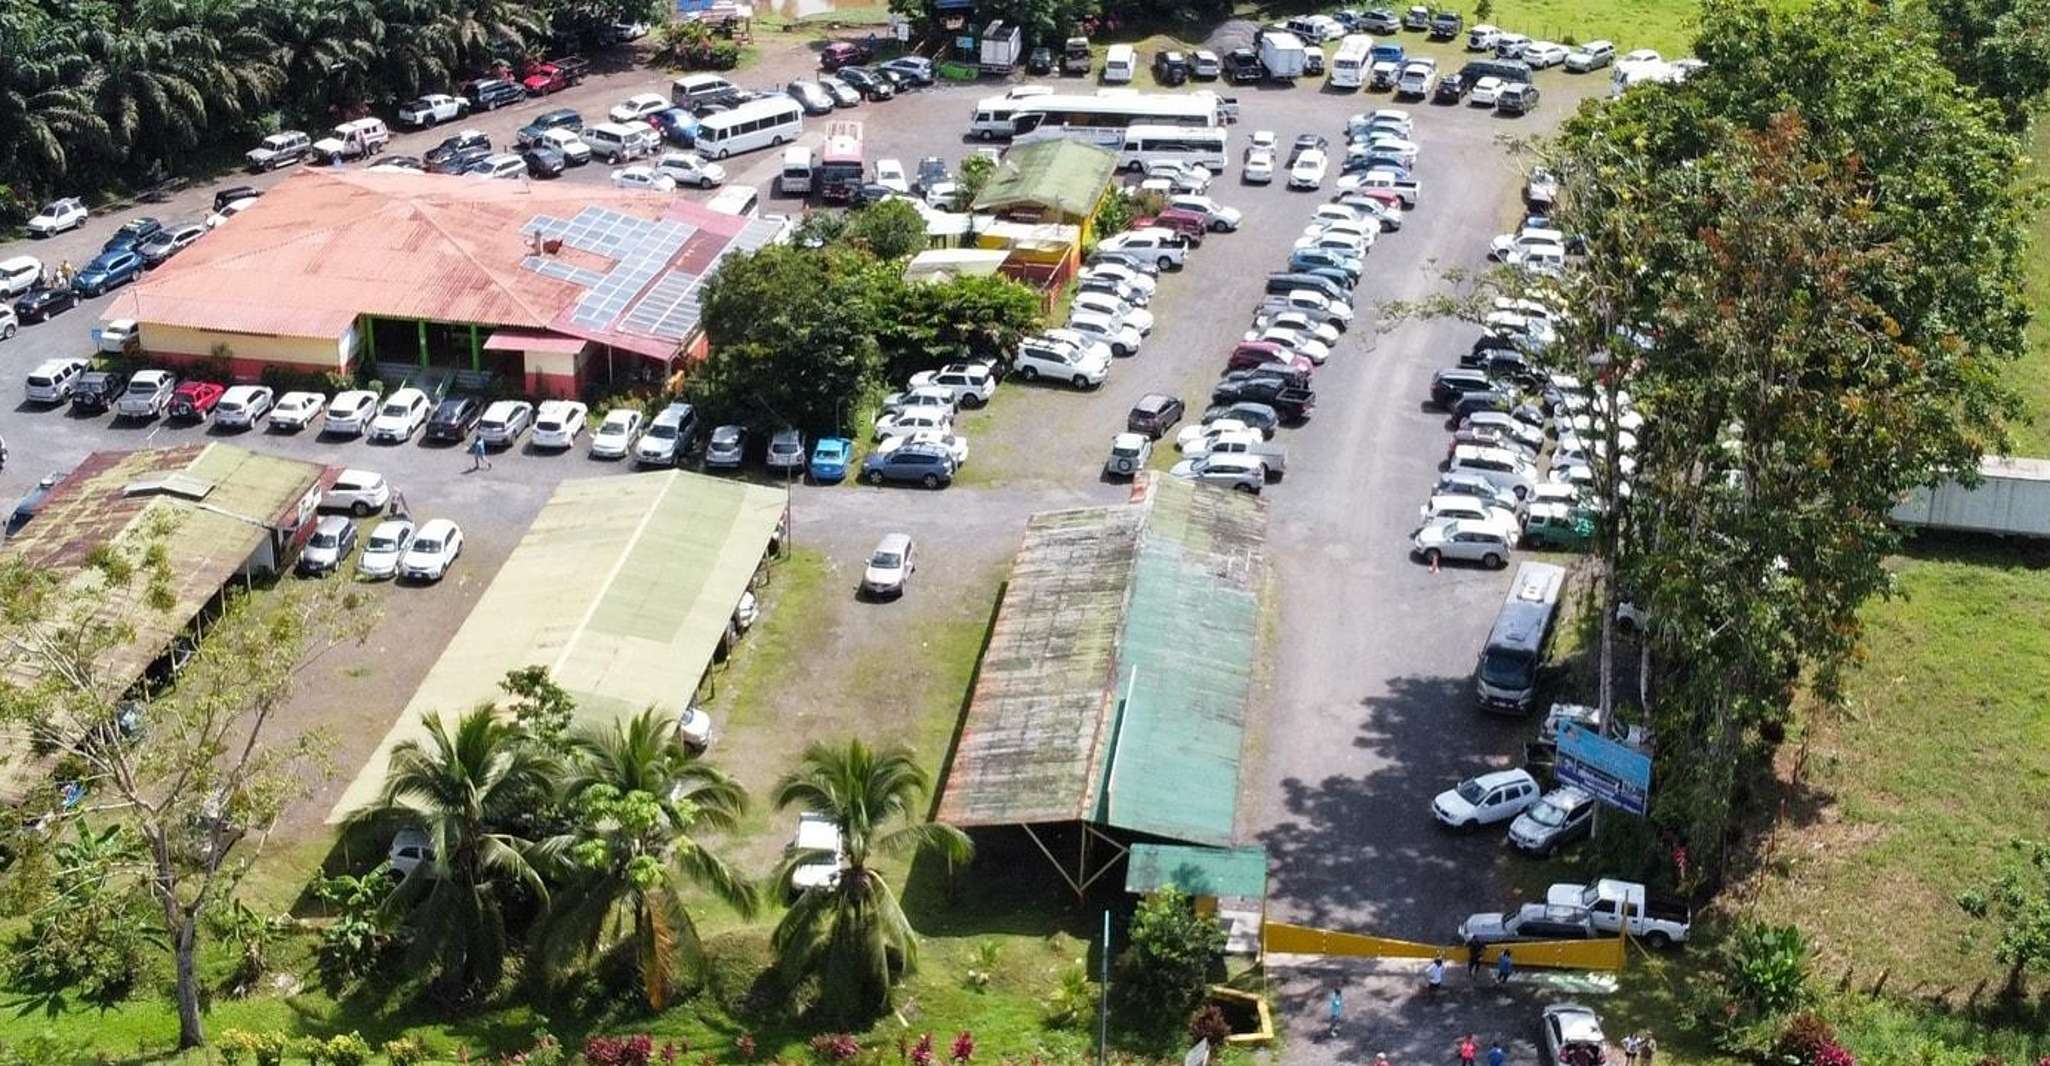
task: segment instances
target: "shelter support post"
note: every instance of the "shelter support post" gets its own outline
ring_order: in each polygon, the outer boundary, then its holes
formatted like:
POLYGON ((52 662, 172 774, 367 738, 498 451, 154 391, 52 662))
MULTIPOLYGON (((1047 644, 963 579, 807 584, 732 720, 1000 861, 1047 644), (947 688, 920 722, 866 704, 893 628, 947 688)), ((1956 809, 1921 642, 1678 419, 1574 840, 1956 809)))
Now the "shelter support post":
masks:
POLYGON ((471 368, 473 372, 481 371, 481 340, 478 326, 474 323, 469 326, 471 354, 471 368))
POLYGON ((425 319, 416 321, 417 331, 417 349, 418 365, 423 368, 429 366, 429 359, 427 329, 427 323, 425 319))
POLYGON ((1072 875, 1065 865, 1053 852, 1030 824, 1020 825, 1028 837, 1053 866, 1066 885, 1076 894, 1078 901, 1085 899, 1088 888, 1127 854, 1128 849, 1116 839, 1099 831, 1091 823, 1080 823, 1081 839, 1078 844, 1078 865, 1072 875), (1092 837, 1109 847, 1112 853, 1092 870, 1089 864, 1092 837))
POLYGON ((370 361, 374 363, 376 358, 375 325, 376 321, 375 316, 364 316, 364 326, 363 331, 365 343, 365 349, 370 361))

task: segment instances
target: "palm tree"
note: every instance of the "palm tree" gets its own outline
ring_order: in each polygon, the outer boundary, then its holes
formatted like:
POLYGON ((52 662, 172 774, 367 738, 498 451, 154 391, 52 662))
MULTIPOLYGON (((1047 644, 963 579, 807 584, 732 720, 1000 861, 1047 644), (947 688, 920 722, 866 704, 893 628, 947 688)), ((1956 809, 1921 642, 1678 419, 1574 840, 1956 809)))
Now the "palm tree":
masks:
POLYGON ((562 805, 577 822, 574 829, 543 844, 545 857, 567 871, 553 907, 540 925, 537 939, 544 970, 556 975, 583 961, 620 957, 630 959, 640 977, 649 1007, 659 1011, 668 1005, 679 960, 696 970, 704 961, 697 927, 683 900, 690 885, 702 886, 747 917, 755 912, 756 890, 693 836, 703 830, 733 831, 746 807, 745 792, 725 774, 696 760, 677 737, 675 716, 651 708, 627 720, 584 731, 573 739, 577 768, 562 793, 562 805))
POLYGON ((464 69, 479 70, 488 68, 496 61, 511 61, 529 46, 541 43, 547 26, 530 8, 513 0, 454 0, 452 8, 443 15, 444 28, 456 47, 458 61, 464 69))
POLYGON ((415 968, 433 965, 442 983, 459 995, 494 986, 502 975, 508 948, 504 911, 508 896, 522 888, 544 898, 547 893, 530 854, 534 845, 507 829, 545 793, 560 769, 516 724, 498 719, 487 705, 459 717, 452 732, 444 717, 428 719, 426 740, 408 740, 394 749, 381 798, 357 818, 388 828, 411 829, 425 835, 434 858, 411 871, 385 904, 393 913, 409 917, 413 936, 411 959, 415 968))
POLYGON ((99 70, 92 84, 96 110, 121 144, 148 157, 159 158, 165 153, 197 144, 206 127, 208 116, 207 95, 195 74, 181 66, 180 50, 191 51, 187 33, 155 26, 133 24, 89 27, 79 38, 83 53, 99 70))
MULTIPOLYGON (((794 807, 824 815, 839 827, 846 863, 834 885, 804 889, 780 921, 771 939, 786 983, 810 974, 821 980, 821 1002, 829 1014, 847 1020, 871 1019, 889 1007, 892 977, 916 967, 916 945, 913 932, 887 880, 871 864, 877 857, 932 847, 951 864, 966 861, 972 853, 971 841, 959 830, 943 823, 919 821, 915 809, 930 788, 930 778, 906 748, 877 752, 854 739, 841 748, 815 743, 806 749, 797 768, 778 783, 773 800, 778 810, 794 807)), ((786 861, 778 879, 786 886, 797 865, 821 861, 818 852, 799 852, 786 861)))
POLYGON ((93 71, 89 60, 47 20, 32 22, 0 19, 0 53, 10 58, 0 65, 0 175, 25 180, 29 186, 52 184, 70 170, 82 145, 110 145, 110 127, 96 112, 87 80, 93 71))

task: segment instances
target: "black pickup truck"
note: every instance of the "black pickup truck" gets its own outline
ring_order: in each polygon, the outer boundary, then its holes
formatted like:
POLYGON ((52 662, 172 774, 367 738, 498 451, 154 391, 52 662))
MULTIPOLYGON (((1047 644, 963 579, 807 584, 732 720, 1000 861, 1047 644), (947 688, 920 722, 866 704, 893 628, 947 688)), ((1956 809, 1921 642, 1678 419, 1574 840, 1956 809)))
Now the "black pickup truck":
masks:
POLYGON ((1211 399, 1214 404, 1229 404, 1243 402, 1261 403, 1271 407, 1284 423, 1298 423, 1307 419, 1315 407, 1315 394, 1313 390, 1293 385, 1274 377, 1251 377, 1240 379, 1227 379, 1214 388, 1211 399))

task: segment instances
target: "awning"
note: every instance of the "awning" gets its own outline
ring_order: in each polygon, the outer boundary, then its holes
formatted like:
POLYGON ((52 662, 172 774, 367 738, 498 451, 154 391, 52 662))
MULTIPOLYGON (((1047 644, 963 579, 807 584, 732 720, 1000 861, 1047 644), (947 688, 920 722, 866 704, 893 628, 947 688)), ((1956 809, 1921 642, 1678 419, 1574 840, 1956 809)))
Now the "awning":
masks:
POLYGON ((1193 896, 1264 898, 1267 884, 1267 855, 1261 847, 1215 848, 1143 843, 1131 847, 1127 870, 1126 891, 1139 895, 1172 885, 1193 896))
POLYGON ((535 352, 575 353, 581 351, 589 342, 581 338, 540 331, 516 329, 501 329, 493 332, 484 343, 484 348, 497 350, 535 352))

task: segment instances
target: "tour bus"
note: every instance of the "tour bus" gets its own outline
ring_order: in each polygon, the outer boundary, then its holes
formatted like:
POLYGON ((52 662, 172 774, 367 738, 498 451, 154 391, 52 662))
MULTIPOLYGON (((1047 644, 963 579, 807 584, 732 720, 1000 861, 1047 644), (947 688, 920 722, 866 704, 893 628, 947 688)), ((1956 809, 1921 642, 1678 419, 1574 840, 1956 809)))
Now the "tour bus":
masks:
POLYGON ((792 146, 784 150, 781 170, 778 176, 778 190, 784 195, 807 196, 812 192, 814 185, 814 158, 810 148, 802 146, 792 146))
POLYGON ((828 126, 827 135, 820 154, 820 161, 817 171, 817 183, 823 201, 842 203, 850 201, 867 177, 863 151, 863 127, 859 121, 835 121, 828 126))
POLYGON ((1565 581, 1565 570, 1558 565, 1530 562, 1522 563, 1478 659, 1475 678, 1477 700, 1484 710, 1512 713, 1527 711, 1534 700, 1538 674, 1550 642, 1565 581))
POLYGON ((1369 76, 1372 39, 1365 35, 1349 35, 1343 38, 1329 69, 1328 82, 1333 88, 1355 89, 1365 85, 1369 76))
POLYGON ((1215 173, 1221 173, 1227 165, 1227 129, 1223 127, 1198 127, 1135 125, 1127 129, 1118 164, 1128 170, 1139 170, 1154 162, 1167 161, 1203 166, 1215 173))
POLYGON ((1111 93, 1092 95, 1044 95, 1021 100, 1012 120, 1017 144, 1056 138, 1081 140, 1117 151, 1122 149, 1126 131, 1133 126, 1221 127, 1225 124, 1221 102, 1215 93, 1201 91, 1190 93, 1111 93))
POLYGON ((696 148, 703 154, 719 160, 734 154, 793 141, 803 134, 803 110, 794 98, 779 95, 742 104, 730 110, 702 118, 696 137, 696 148))

